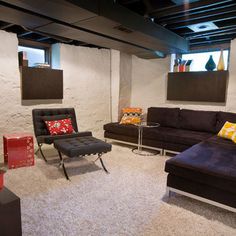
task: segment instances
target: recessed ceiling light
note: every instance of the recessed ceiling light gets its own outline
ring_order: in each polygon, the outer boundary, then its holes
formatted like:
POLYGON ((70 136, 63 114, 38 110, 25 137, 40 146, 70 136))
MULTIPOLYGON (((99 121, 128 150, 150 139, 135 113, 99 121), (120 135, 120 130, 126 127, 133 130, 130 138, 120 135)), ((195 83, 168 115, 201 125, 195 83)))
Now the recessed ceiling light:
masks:
POLYGON ((218 29, 218 27, 212 22, 206 22, 204 23, 195 24, 191 25, 187 26, 187 27, 195 32, 198 32, 211 30, 218 29))

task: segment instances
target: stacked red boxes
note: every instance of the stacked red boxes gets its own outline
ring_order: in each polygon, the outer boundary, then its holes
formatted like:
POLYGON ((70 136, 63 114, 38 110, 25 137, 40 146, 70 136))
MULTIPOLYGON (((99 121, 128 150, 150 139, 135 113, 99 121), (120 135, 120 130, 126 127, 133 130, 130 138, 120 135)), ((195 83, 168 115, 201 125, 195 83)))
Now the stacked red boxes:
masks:
POLYGON ((7 163, 9 169, 21 167, 30 166, 34 165, 34 151, 33 136, 28 134, 8 134, 3 136, 4 152, 4 162, 7 163))

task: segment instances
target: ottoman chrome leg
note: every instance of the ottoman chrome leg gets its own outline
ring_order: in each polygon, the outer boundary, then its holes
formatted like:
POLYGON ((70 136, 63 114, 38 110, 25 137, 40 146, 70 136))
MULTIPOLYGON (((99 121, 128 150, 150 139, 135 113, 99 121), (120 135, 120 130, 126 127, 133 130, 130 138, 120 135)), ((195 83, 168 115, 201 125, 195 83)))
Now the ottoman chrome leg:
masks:
POLYGON ((42 148, 42 144, 39 144, 38 142, 38 150, 40 151, 41 155, 46 163, 47 161, 47 160, 44 154, 43 153, 41 146, 42 148))
POLYGON ((62 166, 64 174, 67 180, 70 180, 67 173, 64 163, 64 161, 60 152, 58 150, 58 152, 60 159, 60 166, 62 166))
POLYGON ((109 172, 106 168, 101 157, 102 155, 103 154, 98 154, 98 158, 100 161, 103 168, 106 173, 110 173, 109 172))

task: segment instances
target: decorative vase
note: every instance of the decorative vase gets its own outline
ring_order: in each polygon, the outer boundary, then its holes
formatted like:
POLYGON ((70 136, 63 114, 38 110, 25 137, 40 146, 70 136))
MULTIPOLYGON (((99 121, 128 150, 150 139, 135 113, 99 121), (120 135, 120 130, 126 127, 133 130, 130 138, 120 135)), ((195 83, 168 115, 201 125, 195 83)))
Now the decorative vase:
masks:
POLYGON ((210 55, 209 59, 206 64, 205 67, 206 70, 209 71, 213 71, 216 67, 216 65, 212 57, 212 55, 210 55))
POLYGON ((192 62, 192 60, 187 60, 186 64, 185 65, 185 70, 186 72, 190 72, 190 66, 192 62))
POLYGON ((224 60, 223 55, 223 50, 221 50, 221 52, 219 60, 217 67, 217 69, 218 71, 225 70, 224 60))
POLYGON ((179 60, 177 59, 175 59, 174 67, 173 71, 176 72, 180 71, 178 69, 179 64, 179 60))

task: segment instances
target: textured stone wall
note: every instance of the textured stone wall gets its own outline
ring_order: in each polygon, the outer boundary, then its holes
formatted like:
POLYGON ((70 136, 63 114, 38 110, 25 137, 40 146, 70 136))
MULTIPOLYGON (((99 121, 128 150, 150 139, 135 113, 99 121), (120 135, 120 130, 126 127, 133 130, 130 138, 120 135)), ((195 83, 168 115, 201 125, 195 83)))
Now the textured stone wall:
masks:
POLYGON ((111 117, 112 122, 114 122, 118 121, 119 113, 119 108, 118 110, 119 105, 119 101, 120 85, 120 52, 116 50, 111 50, 111 99, 110 97, 111 101, 112 119, 111 117))
POLYGON ((116 122, 121 119, 122 113, 122 108, 131 106, 130 105, 131 99, 131 89, 132 81, 131 83, 132 75, 132 57, 131 55, 114 50, 111 50, 111 98, 112 102, 111 103, 112 117, 111 121, 116 122))
POLYGON ((202 102, 188 102, 168 101, 166 100, 167 82, 167 75, 170 69, 170 62, 171 58, 147 60, 141 59, 134 56, 132 58, 132 81, 131 104, 133 106, 141 106, 145 112, 147 108, 151 106, 174 107, 178 107, 190 109, 205 110, 219 110, 236 112, 236 54, 233 52, 236 52, 236 39, 231 42, 230 62, 229 69, 229 81, 227 95, 227 100, 226 104, 222 104, 202 102))
POLYGON ((148 107, 153 106, 165 106, 166 75, 169 70, 169 57, 162 59, 157 59, 149 60, 141 59, 133 55, 132 60, 132 82, 131 101, 131 105, 137 107, 142 107, 145 112, 148 107))
POLYGON ((64 106, 68 106, 75 107, 79 129, 80 130, 92 130, 97 137, 103 137, 103 124, 110 122, 111 117, 110 112, 110 50, 80 47, 62 44, 60 49, 61 65, 64 75, 64 98, 63 100, 64 106))
POLYGON ((118 108, 119 112, 118 119, 119 119, 119 121, 122 116, 122 108, 127 107, 129 107, 131 103, 131 94, 132 76, 132 56, 128 54, 122 53, 120 55, 120 83, 119 100, 119 104, 118 108))
MULTIPOLYGON (((15 34, 0 31, 0 92, 1 96, 0 103, 0 112, 1 116, 0 123, 0 128, 1 134, 16 132, 28 132, 33 133, 31 110, 34 108, 61 107, 75 107, 79 129, 81 130, 92 130, 95 136, 99 137, 103 137, 103 124, 110 122, 110 50, 102 49, 102 50, 91 48, 79 47, 67 45, 58 45, 54 48, 60 56, 60 62, 57 61, 57 66, 60 65, 64 72, 64 100, 53 100, 21 101, 20 78, 18 63, 18 55, 17 51, 18 41, 15 34)), ((0 150, 2 154, 2 139, 0 139, 0 150)))

